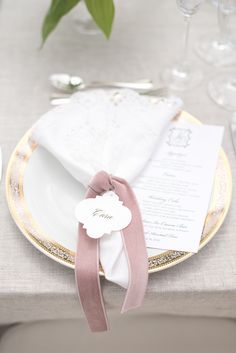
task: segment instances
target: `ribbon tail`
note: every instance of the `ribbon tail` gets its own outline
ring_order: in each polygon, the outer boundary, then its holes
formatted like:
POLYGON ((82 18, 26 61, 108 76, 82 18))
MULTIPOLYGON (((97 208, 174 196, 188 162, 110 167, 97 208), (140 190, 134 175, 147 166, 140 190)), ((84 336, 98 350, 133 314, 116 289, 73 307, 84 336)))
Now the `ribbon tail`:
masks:
MULTIPOLYGON (((145 262, 139 263, 133 257, 133 251, 135 247, 127 241, 126 237, 123 235, 124 246, 126 254, 129 265, 129 282, 124 301, 122 306, 121 313, 124 313, 130 310, 140 307, 142 304, 145 296, 148 280, 148 266, 145 266, 145 262)), ((139 255, 138 258, 143 261, 139 255)))
POLYGON ((123 202, 125 206, 132 210, 132 218, 131 222, 122 232, 123 242, 129 268, 129 284, 123 304, 121 312, 123 313, 127 311, 141 306, 145 295, 148 279, 148 256, 145 242, 144 233, 141 215, 136 198, 129 184, 125 180, 115 177, 111 177, 117 194, 123 202))
MULTIPOLYGON (((81 224, 79 224, 78 233, 78 242, 75 260, 75 275, 78 292, 81 304, 89 326, 92 332, 100 332, 108 330, 108 324, 102 296, 99 274, 99 240, 88 237, 86 231, 81 224)), ((86 198, 90 197, 94 197, 94 192, 91 190, 87 190, 86 198)))
MULTIPOLYGON (((131 222, 122 232, 123 242, 129 269, 129 283, 122 309, 122 312, 138 307, 142 304, 146 290, 148 278, 148 259, 140 210, 135 196, 131 188, 127 182, 121 178, 110 176, 105 172, 101 171, 95 175, 90 184, 85 198, 93 197, 109 190, 112 188, 123 202, 132 212, 132 218, 131 222)), ((75 272, 78 291, 81 303, 91 331, 95 332, 108 331, 108 325, 103 300, 99 275, 99 240, 90 238, 81 224, 79 226, 79 238, 75 261, 75 272)))

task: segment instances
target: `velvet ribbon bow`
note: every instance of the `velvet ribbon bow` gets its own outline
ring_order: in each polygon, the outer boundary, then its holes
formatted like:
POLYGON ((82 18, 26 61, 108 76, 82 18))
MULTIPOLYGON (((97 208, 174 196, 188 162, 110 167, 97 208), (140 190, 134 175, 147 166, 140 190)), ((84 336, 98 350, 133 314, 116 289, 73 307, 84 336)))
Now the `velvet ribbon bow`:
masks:
MULTIPOLYGON (((148 259, 140 210, 135 196, 130 186, 125 180, 109 174, 103 171, 99 171, 92 179, 86 193, 85 198, 94 198, 98 195, 102 195, 105 192, 112 190, 117 194, 124 205, 129 208, 132 214, 132 219, 129 225, 121 231, 122 240, 127 259, 129 272, 129 282, 121 312, 123 313, 131 309, 139 307, 142 303, 146 290, 148 278, 148 259)), ((79 298, 90 328, 92 332, 108 331, 108 323, 102 295, 99 274, 99 239, 95 239, 88 236, 81 223, 79 225, 79 238, 75 260, 75 272, 79 298)))

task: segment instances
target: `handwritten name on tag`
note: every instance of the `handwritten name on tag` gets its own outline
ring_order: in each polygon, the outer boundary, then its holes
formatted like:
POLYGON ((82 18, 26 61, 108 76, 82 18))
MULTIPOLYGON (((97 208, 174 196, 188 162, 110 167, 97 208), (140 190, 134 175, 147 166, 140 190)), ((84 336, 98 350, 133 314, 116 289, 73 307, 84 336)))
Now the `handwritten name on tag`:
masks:
POLYGON ((99 238, 106 234, 111 234, 112 231, 118 231, 123 229, 128 226, 132 219, 132 215, 130 209, 124 206, 122 201, 120 201, 118 196, 112 191, 109 191, 101 196, 98 195, 94 198, 89 198, 85 199, 78 203, 75 210, 75 215, 78 222, 82 223, 87 232, 88 236, 95 238, 99 238))

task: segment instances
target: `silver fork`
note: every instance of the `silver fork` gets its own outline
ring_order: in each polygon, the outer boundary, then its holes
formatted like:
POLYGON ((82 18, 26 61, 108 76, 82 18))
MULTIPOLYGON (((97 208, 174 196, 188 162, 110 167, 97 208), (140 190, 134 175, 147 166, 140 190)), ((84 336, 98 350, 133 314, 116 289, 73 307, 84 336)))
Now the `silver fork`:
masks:
MULTIPOLYGON (((157 99, 163 97, 168 97, 169 95, 169 91, 167 87, 160 87, 138 93, 142 95, 147 95, 157 99)), ((54 93, 53 93, 50 98, 50 101, 51 105, 55 106, 63 104, 69 103, 71 99, 71 95, 70 94, 54 93)))

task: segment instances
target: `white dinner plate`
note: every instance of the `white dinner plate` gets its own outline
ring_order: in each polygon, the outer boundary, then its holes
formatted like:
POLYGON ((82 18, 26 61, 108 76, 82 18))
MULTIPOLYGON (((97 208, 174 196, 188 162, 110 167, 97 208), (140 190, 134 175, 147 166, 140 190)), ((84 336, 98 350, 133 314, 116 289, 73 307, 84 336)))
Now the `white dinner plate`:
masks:
MULTIPOLYGON (((45 150, 37 145, 33 145, 29 138, 31 134, 30 129, 20 141, 13 152, 9 162, 6 179, 6 193, 10 211, 14 220, 23 234, 35 247, 54 260, 74 269, 74 256, 76 247, 77 231, 77 224, 74 214, 75 207, 79 200, 83 199, 85 190, 61 165, 58 161, 45 150)), ((200 249, 214 236, 221 225, 227 213, 231 199, 232 180, 230 166, 223 150, 221 148, 215 179, 212 196, 200 244, 200 249)), ((149 248, 149 271, 153 272, 164 269, 184 260, 194 254, 181 251, 164 251, 149 248)), ((181 121, 190 121, 195 124, 200 122, 186 112, 182 112, 178 118, 181 121)))

